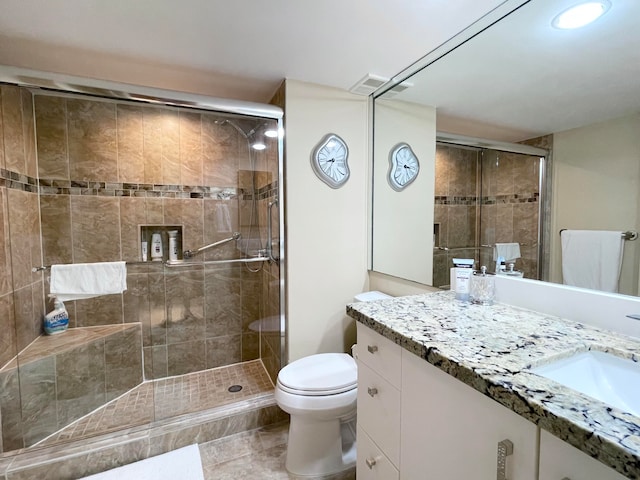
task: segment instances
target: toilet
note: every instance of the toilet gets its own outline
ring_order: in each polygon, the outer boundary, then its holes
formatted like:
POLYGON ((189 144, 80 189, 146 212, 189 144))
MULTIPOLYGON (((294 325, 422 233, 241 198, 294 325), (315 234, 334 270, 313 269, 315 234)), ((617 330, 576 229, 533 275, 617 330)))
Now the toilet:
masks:
MULTIPOLYGON (((342 353, 321 353, 299 359, 285 366, 278 374, 275 391, 275 399, 280 408, 290 414, 290 422, 286 462, 285 466, 289 473, 300 476, 317 477, 339 473, 355 467, 356 461, 356 411, 357 389, 357 366, 355 361, 350 355, 342 353)), ((387 294, 375 291, 356 295, 355 301, 370 301, 390 298, 387 294)))

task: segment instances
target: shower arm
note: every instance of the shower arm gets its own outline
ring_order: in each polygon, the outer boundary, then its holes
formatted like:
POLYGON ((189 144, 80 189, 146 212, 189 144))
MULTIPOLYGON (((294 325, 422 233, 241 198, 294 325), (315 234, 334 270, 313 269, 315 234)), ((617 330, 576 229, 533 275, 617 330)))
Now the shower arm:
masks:
POLYGON ((192 258, 206 250, 216 247, 241 238, 241 234, 238 232, 234 232, 232 236, 229 238, 215 242, 211 244, 201 247, 195 250, 187 250, 183 252, 183 257, 187 259, 192 258))

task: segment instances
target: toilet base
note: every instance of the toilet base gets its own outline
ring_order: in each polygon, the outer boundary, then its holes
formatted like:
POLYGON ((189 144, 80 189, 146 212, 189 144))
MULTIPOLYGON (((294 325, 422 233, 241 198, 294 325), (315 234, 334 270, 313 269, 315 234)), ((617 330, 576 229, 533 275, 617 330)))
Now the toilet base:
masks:
POLYGON ((293 415, 290 419, 289 434, 285 467, 289 473, 299 476, 316 477, 337 474, 355 467, 356 461, 356 448, 355 417, 344 423, 338 419, 331 421, 315 421, 293 415))

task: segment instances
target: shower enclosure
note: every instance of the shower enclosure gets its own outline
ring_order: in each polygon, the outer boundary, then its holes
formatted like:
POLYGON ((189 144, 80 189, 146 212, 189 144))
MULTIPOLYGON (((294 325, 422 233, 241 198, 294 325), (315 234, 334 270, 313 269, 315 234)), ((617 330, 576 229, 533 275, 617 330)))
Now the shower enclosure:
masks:
POLYGON ((526 278, 540 279, 542 216, 541 211, 545 158, 537 155, 448 143, 438 143, 436 147, 435 208, 434 221, 434 257, 433 278, 434 286, 447 288, 449 284, 449 272, 453 258, 473 258, 477 268, 485 264, 490 272, 495 270, 494 243, 520 243, 521 257, 515 261, 515 269, 523 271, 526 278))
POLYGON ((3 249, 0 253, 0 339, 0 450, 5 458, 20 449, 54 445, 165 420, 260 396, 272 390, 284 354, 284 327, 280 193, 282 160, 281 110, 266 105, 252 113, 250 107, 215 111, 192 105, 184 107, 36 89, 0 83, 0 158, 1 166, 0 207, 3 249), (122 261, 127 263, 127 289, 125 293, 69 302, 70 330, 55 336, 43 336, 42 317, 51 308, 47 299, 50 264, 122 261), (153 233, 161 234, 165 257, 159 261, 142 261, 142 244, 153 233), (167 262, 168 230, 178 230, 179 261, 167 262), (221 242, 189 259, 181 252, 221 242))

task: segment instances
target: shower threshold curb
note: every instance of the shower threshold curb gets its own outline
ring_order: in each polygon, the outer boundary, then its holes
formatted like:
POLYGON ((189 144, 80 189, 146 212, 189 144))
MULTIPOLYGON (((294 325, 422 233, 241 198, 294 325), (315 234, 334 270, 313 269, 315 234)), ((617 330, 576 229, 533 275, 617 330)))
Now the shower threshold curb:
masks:
POLYGON ((79 478, 154 456, 195 443, 202 443, 244 431, 280 422, 288 417, 276 404, 273 391, 256 397, 199 412, 186 414, 145 425, 116 431, 90 438, 39 448, 34 451, 25 449, 9 457, 0 459, 0 479, 13 480, 33 478, 58 480, 79 478))

